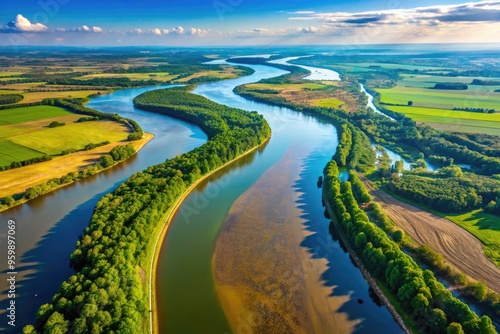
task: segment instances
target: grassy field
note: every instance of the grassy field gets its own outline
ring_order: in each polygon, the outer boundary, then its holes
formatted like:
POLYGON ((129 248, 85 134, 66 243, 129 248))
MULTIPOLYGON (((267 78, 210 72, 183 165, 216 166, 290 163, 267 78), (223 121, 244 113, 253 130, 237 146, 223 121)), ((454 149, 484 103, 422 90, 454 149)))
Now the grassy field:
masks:
MULTIPOLYGON (((0 178, 2 181, 0 184, 0 198, 14 194, 22 193, 28 188, 47 181, 53 178, 59 178, 71 172, 77 171, 91 165, 99 160, 102 155, 108 153, 113 147, 124 144, 120 142, 116 142, 108 145, 99 147, 89 151, 83 151, 64 156, 57 157, 49 161, 27 166, 20 168, 0 172, 0 178)), ((133 147, 138 151, 148 142, 153 138, 153 135, 145 133, 143 139, 132 142, 133 147)))
POLYGON ((178 76, 176 75, 171 75, 167 73, 161 72, 156 73, 122 73, 124 74, 105 73, 93 74, 87 75, 77 78, 78 79, 86 80, 94 78, 124 78, 122 77, 128 78, 132 80, 150 80, 169 81, 178 76))
POLYGON ((439 90, 424 88, 418 88, 397 86, 390 89, 376 89, 381 95, 381 102, 393 104, 402 104, 406 105, 408 101, 412 101, 414 106, 433 108, 453 109, 454 107, 458 107, 462 108, 469 107, 475 108, 500 109, 500 93, 497 93, 484 91, 484 86, 469 86, 472 87, 479 87, 481 88, 461 91, 439 90))
POLYGON ((0 166, 8 165, 12 162, 26 160, 44 155, 56 155, 67 149, 80 149, 88 143, 99 143, 105 141, 116 142, 124 140, 128 134, 129 130, 125 125, 115 122, 106 121, 73 123, 82 116, 71 113, 59 107, 47 106, 36 106, 32 107, 0 110, 0 166), (47 128, 52 121, 56 121, 67 124, 63 127, 47 128))
POLYGON ((452 131, 459 131, 483 133, 491 133, 496 134, 500 133, 500 113, 489 114, 473 112, 458 111, 443 109, 400 106, 388 106, 388 109, 402 113, 416 121, 431 125, 438 124, 442 124, 441 129, 452 131))
POLYGON ((445 217, 463 228, 472 234, 484 244, 484 251, 486 255, 496 263, 496 265, 500 267, 500 217, 486 213, 482 210, 476 210, 463 214, 449 215, 445 217))
POLYGON ((116 122, 108 121, 99 121, 95 122, 71 123, 61 127, 51 128, 46 128, 20 135, 10 137, 9 140, 16 144, 31 148, 49 155, 56 155, 61 153, 61 151, 69 149, 82 149, 86 144, 93 143, 99 143, 105 141, 115 142, 127 139, 129 129, 124 125, 116 122))
MULTIPOLYGON (((470 77, 450 77, 442 76, 424 75, 404 74, 400 74, 403 79, 398 82, 398 86, 402 87, 423 88, 429 88, 434 87, 435 83, 444 82, 464 83, 469 85, 473 79, 489 80, 500 81, 500 78, 470 77)), ((469 90, 473 89, 476 90, 478 89, 488 91, 488 90, 492 91, 496 90, 499 86, 486 86, 470 85, 469 90)))
POLYGON ((228 67, 228 68, 222 71, 208 70, 199 72, 187 77, 177 80, 175 80, 175 82, 182 83, 189 81, 189 80, 204 76, 208 76, 216 78, 223 80, 224 79, 231 79, 236 78, 240 75, 237 74, 241 72, 241 70, 235 69, 228 67))
POLYGON ((23 74, 23 72, 13 71, 0 71, 0 77, 6 77, 15 76, 23 74))
POLYGON ((24 92, 20 90, 18 90, 2 89, 0 89, 0 94, 20 94, 24 92))
POLYGON ((318 99, 312 100, 310 101, 312 105, 316 106, 332 108, 337 108, 344 104, 345 102, 339 99, 335 98, 329 98, 325 99, 318 99))
POLYGON ((298 91, 306 89, 313 90, 321 89, 325 88, 325 85, 316 83, 304 83, 302 84, 249 84, 246 86, 250 89, 266 90, 269 89, 277 91, 282 91, 286 90, 291 91, 298 91))
POLYGON ((0 126, 8 124, 14 124, 26 122, 39 120, 47 118, 51 118, 60 116, 75 115, 61 108, 52 106, 32 106, 34 107, 18 108, 0 110, 0 126))
POLYGON ((18 80, 24 79, 25 78, 17 77, 0 77, 0 81, 18 80))
POLYGON ((495 92, 500 86, 490 86, 470 85, 473 79, 494 80, 500 80, 499 78, 466 77, 450 77, 414 74, 401 74, 402 78, 395 87, 388 89, 375 89, 381 96, 380 102, 388 104, 385 107, 391 110, 402 113, 416 121, 425 123, 440 130, 498 135, 500 127, 500 113, 491 114, 475 112, 457 111, 452 108, 473 108, 494 109, 500 112, 500 93, 495 92), (439 90, 433 89, 435 84, 445 82, 464 83, 469 85, 468 90, 439 90), (409 101, 413 102, 413 106, 407 106, 409 101), (399 106, 389 105, 397 103, 399 106))
POLYGON ((397 69, 412 70, 416 69, 423 70, 435 70, 433 69, 440 70, 450 70, 449 68, 431 67, 427 66, 411 65, 398 64, 390 63, 370 63, 366 62, 368 63, 345 63, 341 65, 347 66, 363 68, 368 68, 377 69, 373 66, 376 66, 387 69, 397 69))
POLYGON ((477 126, 471 125, 472 121, 468 121, 466 125, 462 124, 448 124, 440 123, 426 122, 426 124, 438 130, 445 131, 449 131, 469 133, 479 133, 497 136, 499 132, 498 128, 492 127, 477 126))
POLYGON ((364 107, 365 103, 361 95, 351 91, 349 82, 345 81, 324 81, 320 83, 314 82, 283 84, 263 84, 261 83, 244 85, 246 89, 253 93, 261 94, 268 97, 273 98, 279 97, 290 103, 306 106, 318 106, 337 109, 340 108, 349 112, 354 112, 364 107))
MULTIPOLYGON (((36 151, 27 147, 16 144, 9 140, 5 139, 0 139, 0 166, 4 166, 8 165, 14 161, 20 161, 38 157, 43 156, 43 152, 36 151)), ((2 178, 2 182, 4 181, 2 178)))
POLYGON ((101 93, 105 93, 108 91, 102 90, 87 90, 83 91, 64 91, 42 92, 37 92, 23 93, 24 99, 18 103, 26 103, 39 102, 46 98, 66 98, 70 97, 75 98, 83 98, 87 97, 92 94, 101 93))

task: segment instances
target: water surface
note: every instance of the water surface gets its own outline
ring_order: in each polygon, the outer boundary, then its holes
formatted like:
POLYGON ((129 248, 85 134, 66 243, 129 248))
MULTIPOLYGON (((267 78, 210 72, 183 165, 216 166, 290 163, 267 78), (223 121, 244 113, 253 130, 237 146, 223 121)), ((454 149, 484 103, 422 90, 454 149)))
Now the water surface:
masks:
POLYGON ((160 332, 183 333, 230 333, 231 329, 217 295, 212 268, 214 247, 220 231, 234 202, 257 182, 263 174, 284 157, 285 152, 294 152, 298 154, 293 162, 302 172, 293 175, 294 188, 291 192, 303 193, 299 200, 291 204, 302 211, 306 221, 301 228, 307 229, 312 236, 303 239, 301 244, 290 245, 290 251, 303 249, 309 252, 309 256, 327 261, 328 267, 317 278, 333 295, 352 296, 366 301, 361 308, 351 297, 337 312, 347 313, 349 320, 359 323, 355 331, 367 333, 382 330, 388 333, 398 333, 400 329, 387 310, 372 301, 368 284, 345 252, 340 247, 337 240, 332 240, 329 228, 329 220, 324 217, 324 209, 321 204, 321 193, 317 186, 317 180, 326 164, 331 158, 338 144, 336 129, 332 125, 289 109, 250 101, 234 94, 232 89, 239 85, 281 75, 287 72, 269 66, 249 65, 256 72, 244 78, 200 85, 194 92, 219 103, 247 110, 256 110, 268 120, 273 132, 271 140, 263 149, 211 176, 191 193, 174 217, 161 249, 157 273, 157 298, 160 332))

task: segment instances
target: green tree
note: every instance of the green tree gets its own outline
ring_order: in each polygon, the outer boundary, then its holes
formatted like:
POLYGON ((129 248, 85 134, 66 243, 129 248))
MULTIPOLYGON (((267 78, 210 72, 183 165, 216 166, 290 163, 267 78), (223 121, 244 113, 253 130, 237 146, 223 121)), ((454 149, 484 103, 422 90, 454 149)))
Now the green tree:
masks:
POLYGON ((361 232, 357 234, 355 238, 355 244, 358 250, 361 250, 365 248, 367 242, 366 235, 362 232, 361 232))
POLYGON ((429 306, 429 302, 427 298, 422 293, 418 293, 411 301, 411 305, 413 309, 414 314, 420 315, 425 314, 428 306, 429 306))
POLYGON ((392 236, 394 241, 399 243, 400 242, 402 241, 404 237, 404 233, 401 229, 397 229, 393 234, 392 236))
POLYGON ((480 334, 493 334, 497 333, 494 324, 493 326, 492 320, 488 317, 483 315, 480 319, 479 330, 480 330, 480 334))
POLYGON ((105 168, 112 166, 114 164, 114 160, 112 156, 110 154, 106 154, 101 156, 100 161, 101 166, 105 168))
POLYGON ((442 310, 438 308, 433 308, 430 312, 428 319, 428 329, 431 334, 438 334, 443 333, 446 331, 447 321, 446 315, 443 310, 442 310))
POLYGON ((23 334, 32 334, 36 333, 35 329, 33 325, 27 325, 23 328, 22 333, 23 334))
POLYGON ((465 334, 462 328, 462 327, 459 323, 453 322, 449 324, 446 330, 446 333, 449 334, 465 334))
POLYGON ((396 160, 394 167, 396 172, 398 173, 402 173, 404 170, 404 161, 402 160, 398 160, 397 162, 396 160))
POLYGON ((48 319, 45 325, 44 329, 44 333, 57 334, 61 333, 61 334, 69 332, 68 331, 69 321, 65 320, 63 315, 58 312, 54 312, 48 319))

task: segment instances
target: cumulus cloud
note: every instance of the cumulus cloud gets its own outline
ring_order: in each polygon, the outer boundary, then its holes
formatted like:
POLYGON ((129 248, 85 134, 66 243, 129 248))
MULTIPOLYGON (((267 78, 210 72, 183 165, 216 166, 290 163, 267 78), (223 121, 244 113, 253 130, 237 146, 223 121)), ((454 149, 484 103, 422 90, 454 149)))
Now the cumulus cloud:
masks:
POLYGON ((101 33, 105 31, 101 28, 96 26, 90 27, 86 25, 82 25, 84 26, 74 28, 68 31, 77 32, 92 33, 101 33))
POLYGON ((44 32, 48 31, 48 27, 40 23, 32 23, 27 19, 20 14, 18 14, 13 20, 2 27, 0 27, 0 31, 3 32, 44 32))
POLYGON ((137 34, 151 34, 159 36, 164 35, 193 35, 202 36, 207 34, 208 30, 193 27, 186 29, 181 26, 171 28, 163 29, 158 28, 150 29, 142 29, 138 28, 131 31, 128 33, 137 34))
POLYGON ((185 29, 181 26, 176 27, 178 28, 172 28, 172 32, 175 33, 180 34, 184 34, 185 29))

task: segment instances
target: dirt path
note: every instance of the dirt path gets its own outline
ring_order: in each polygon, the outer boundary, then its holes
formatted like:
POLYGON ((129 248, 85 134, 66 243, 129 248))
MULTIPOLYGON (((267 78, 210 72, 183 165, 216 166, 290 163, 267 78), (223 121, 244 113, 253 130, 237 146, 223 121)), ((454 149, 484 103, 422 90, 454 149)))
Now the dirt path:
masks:
POLYGON ((481 281, 494 291, 500 294, 500 269, 492 262, 488 258, 484 253, 482 243, 471 234, 457 225, 450 221, 411 205, 398 200, 383 191, 374 189, 370 181, 360 176, 376 202, 380 203, 390 218, 409 235, 410 235, 417 244, 425 244, 435 251, 443 255, 446 263, 457 269, 473 279, 481 281))
POLYGON ((350 299, 350 295, 341 295, 331 296, 331 288, 326 287, 321 279, 321 274, 327 270, 327 261, 323 259, 313 259, 301 243, 310 232, 305 231, 303 224, 302 211, 297 203, 300 193, 293 187, 301 171, 300 157, 308 154, 294 147, 275 165, 271 168, 248 190, 235 202, 219 235, 214 254, 214 270, 217 292, 234 333, 351 333, 360 320, 351 320, 345 312, 339 312, 339 308, 350 299))

